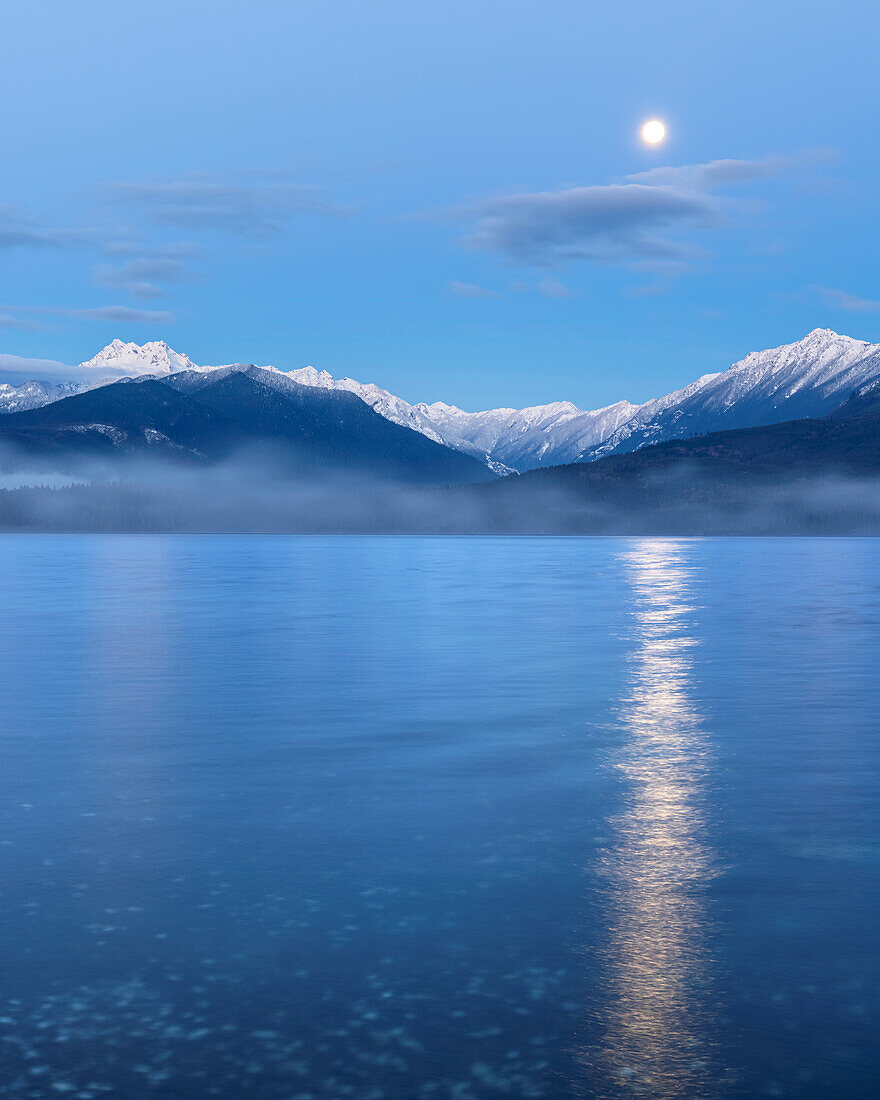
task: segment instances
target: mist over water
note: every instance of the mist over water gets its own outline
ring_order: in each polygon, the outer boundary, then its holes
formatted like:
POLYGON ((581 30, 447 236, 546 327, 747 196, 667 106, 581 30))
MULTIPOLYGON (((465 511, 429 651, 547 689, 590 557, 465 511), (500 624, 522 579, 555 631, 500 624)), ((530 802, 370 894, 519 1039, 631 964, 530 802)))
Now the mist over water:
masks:
POLYGON ((876 945, 880 828, 877 805, 880 626, 877 543, 869 539, 146 537, 24 535, 0 539, 5 590, 0 638, 0 870, 0 1063, 4 1097, 130 1097, 475 1100, 530 1097, 876 1097, 880 1077, 876 1040, 880 979, 876 945))
POLYGON ((211 465, 170 463, 138 457, 121 464, 102 464, 90 459, 66 471, 22 468, 19 460, 5 464, 0 453, 0 532, 205 533, 635 535, 880 535, 880 482, 877 478, 830 471, 819 474, 727 481, 706 476, 687 463, 628 481, 579 485, 572 466, 547 481, 514 475, 478 485, 418 485, 351 469, 323 468, 295 473, 272 462, 265 452, 241 451, 235 458, 211 465))

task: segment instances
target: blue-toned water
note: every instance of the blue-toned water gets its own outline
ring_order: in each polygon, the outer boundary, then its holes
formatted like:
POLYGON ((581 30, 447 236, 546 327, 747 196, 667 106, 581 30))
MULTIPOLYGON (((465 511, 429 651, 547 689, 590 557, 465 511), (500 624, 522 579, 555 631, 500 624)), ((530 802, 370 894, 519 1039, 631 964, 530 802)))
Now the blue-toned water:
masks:
POLYGON ((11 537, 0 539, 3 584, 0 685, 0 1096, 19 1098, 218 1098, 484 1100, 502 1097, 876 1097, 880 1092, 878 907, 880 889, 880 542, 868 540, 754 540, 147 537, 11 537))

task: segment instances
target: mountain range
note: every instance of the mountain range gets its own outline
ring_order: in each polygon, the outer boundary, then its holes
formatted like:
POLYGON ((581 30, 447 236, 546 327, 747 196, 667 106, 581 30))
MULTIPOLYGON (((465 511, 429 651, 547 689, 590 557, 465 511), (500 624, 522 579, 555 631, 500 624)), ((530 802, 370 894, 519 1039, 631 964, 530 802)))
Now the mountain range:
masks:
POLYGON ((880 382, 862 388, 826 416, 709 433, 671 440, 587 462, 531 471, 518 478, 496 479, 491 485, 468 488, 468 506, 458 513, 479 519, 477 530, 512 533, 667 534, 880 534, 880 382))
POLYGON ((113 382, 0 418, 0 442, 6 462, 17 468, 83 471, 103 477, 147 460, 195 467, 234 461, 259 467, 260 476, 335 474, 336 479, 367 476, 372 480, 417 485, 473 483, 494 477, 484 463, 385 419, 353 394, 307 387, 285 380, 283 391, 237 369, 202 373, 191 370, 159 378, 113 382))
MULTIPOLYGON (((386 395, 384 416, 345 380, 330 386, 317 372, 287 372, 245 364, 200 368, 163 345, 112 345, 115 379, 100 356, 75 394, 62 387, 47 399, 30 386, 17 388, 41 405, 0 415, 0 470, 8 491, 0 492, 0 530, 250 531, 591 534, 880 534, 880 382, 877 347, 821 330, 792 345, 748 357, 732 368, 643 407, 640 415, 619 423, 576 461, 499 477, 496 461, 478 451, 488 437, 472 431, 465 451, 449 445, 455 410, 428 427, 437 439, 414 427, 405 403, 386 395), (61 486, 49 470, 82 483, 61 486), (152 373, 140 374, 145 358, 152 373)), ((573 447, 575 414, 565 419, 551 406, 540 417, 520 415, 519 434, 558 448, 573 447)), ((484 432, 497 411, 463 416, 481 419, 484 432)), ((518 414, 508 409, 508 427, 518 414)))
POLYGON ((704 375, 683 388, 639 405, 623 400, 596 410, 583 410, 567 401, 520 409, 500 408, 471 413, 443 402, 411 404, 376 385, 334 376, 310 367, 286 371, 249 364, 199 366, 161 341, 138 345, 115 340, 93 358, 80 365, 78 381, 54 385, 36 379, 20 386, 0 385, 0 412, 17 413, 44 407, 75 394, 107 386, 120 379, 164 379, 180 392, 195 393, 210 378, 216 380, 239 372, 270 388, 286 394, 302 388, 349 393, 392 423, 420 434, 432 442, 477 459, 498 475, 594 459, 640 449, 647 445, 709 432, 825 415, 841 404, 853 392, 880 379, 880 347, 819 328, 795 343, 750 354, 721 373, 704 375))

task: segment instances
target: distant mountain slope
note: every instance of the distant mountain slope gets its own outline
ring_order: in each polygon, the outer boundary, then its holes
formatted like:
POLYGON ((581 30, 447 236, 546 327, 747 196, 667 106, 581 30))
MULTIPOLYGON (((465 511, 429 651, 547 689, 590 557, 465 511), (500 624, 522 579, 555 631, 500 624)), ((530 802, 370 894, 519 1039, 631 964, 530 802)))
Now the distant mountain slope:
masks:
POLYGON ((496 472, 524 471, 576 461, 590 461, 671 439, 707 432, 824 415, 854 391, 880 379, 880 347, 824 330, 815 330, 799 342, 751 354, 721 373, 705 375, 679 390, 637 406, 625 400, 597 410, 582 410, 566 401, 523 409, 501 408, 472 413, 442 402, 412 404, 375 385, 342 378, 309 367, 287 371, 245 364, 201 368, 160 340, 141 346, 115 341, 81 367, 83 381, 59 386, 34 381, 18 387, 0 386, 0 413, 37 408, 72 393, 106 385, 122 376, 162 378, 181 391, 194 392, 231 373, 242 373, 284 394, 305 387, 323 392, 346 392, 354 395, 390 422, 417 432, 434 442, 479 459, 496 472))
POLYGON ((846 418, 853 417, 880 416, 880 380, 876 380, 861 387, 850 395, 846 402, 830 414, 831 416, 846 418))
POLYGON ((852 391, 880 377, 880 347, 818 328, 796 343, 751 354, 718 375, 708 375, 680 391, 643 405, 628 422, 581 456, 581 461, 592 461, 603 456, 636 450, 646 445, 703 432, 762 425, 803 418, 823 416, 840 404, 852 391))
POLYGON ((308 471, 333 469, 420 484, 472 483, 493 476, 482 463, 386 420, 353 395, 292 385, 284 394, 236 370, 216 379, 209 373, 197 393, 181 392, 172 385, 150 379, 140 382, 119 382, 74 395, 33 410, 10 414, 0 421, 0 446, 31 458, 51 457, 53 461, 95 459, 112 463, 132 457, 148 456, 200 462, 218 461, 246 452, 252 457, 261 454, 276 469, 308 471))
POLYGON ((37 408, 92 387, 79 382, 54 383, 31 380, 16 386, 6 383, 0 383, 0 415, 37 408))
POLYGON ((584 412, 567 402, 520 410, 503 409, 471 414, 443 403, 411 405, 376 386, 359 384, 350 379, 337 380, 327 373, 308 368, 286 372, 249 365, 238 364, 211 369, 210 373, 190 371, 171 376, 168 384, 193 392, 205 386, 208 379, 239 370, 282 392, 305 385, 356 395, 387 419, 418 432, 440 443, 478 458, 502 473, 516 468, 514 461, 522 463, 554 462, 575 461, 583 450, 629 416, 635 407, 625 402, 591 412, 584 412))
POLYGON ((155 341, 140 345, 115 339, 91 359, 79 364, 75 371, 80 378, 59 383, 34 379, 18 385, 0 383, 0 415, 33 409, 72 395, 110 384, 126 377, 161 377, 174 372, 212 370, 198 367, 185 355, 176 352, 163 341, 155 341))
MULTIPOLYGON (((193 399, 226 415, 249 440, 291 443, 300 448, 307 443, 313 460, 339 469, 368 471, 402 481, 421 484, 455 484, 490 480, 494 475, 477 459, 435 442, 410 429, 388 421, 352 393, 304 387, 288 381, 282 390, 266 384, 263 377, 270 372, 255 371, 216 371, 205 376, 206 384, 195 389, 193 399)), ((168 379, 169 387, 175 383, 175 378, 168 379)))
POLYGON ((567 401, 523 409, 502 408, 473 413, 442 403, 411 405, 383 390, 308 368, 285 375, 306 384, 351 390, 388 417, 492 463, 520 471, 578 461, 592 461, 607 454, 630 451, 646 445, 696 433, 779 422, 783 420, 825 415, 854 389, 880 377, 880 346, 841 336, 829 330, 815 330, 796 343, 750 354, 721 373, 704 375, 680 390, 637 406, 624 400, 601 409, 584 411, 567 401))
POLYGON ((529 469, 539 465, 573 461, 587 448, 600 441, 633 414, 637 407, 625 401, 600 409, 584 411, 568 401, 520 409, 500 408, 471 413, 443 402, 411 404, 374 384, 364 384, 349 378, 336 379, 326 372, 309 367, 288 372, 285 376, 302 384, 348 390, 356 394, 388 419, 419 431, 431 438, 482 459, 498 472, 529 469))
POLYGON ((534 471, 473 490, 484 509, 480 517, 487 529, 519 531, 642 532, 696 533, 840 531, 880 533, 880 415, 831 415, 752 428, 730 430, 665 442, 596 460, 534 471))
POLYGON ((577 460, 586 449, 606 438, 608 434, 630 419, 637 407, 626 401, 620 401, 610 406, 590 411, 581 410, 568 401, 521 409, 498 409, 472 413, 439 402, 431 405, 416 405, 414 411, 450 445, 482 454, 492 461, 519 471, 577 460))
POLYGON ((17 386, 6 383, 0 383, 0 413, 11 413, 40 407, 55 399, 54 392, 56 388, 47 383, 36 380, 31 380, 17 386))
POLYGON ((0 447, 34 458, 49 456, 58 462, 89 458, 114 461, 136 455, 152 454, 158 456, 203 460, 209 456, 201 449, 206 447, 216 455, 219 442, 234 433, 234 427, 222 416, 157 381, 150 380, 139 385, 118 382, 59 400, 40 408, 11 414, 0 420, 0 447))

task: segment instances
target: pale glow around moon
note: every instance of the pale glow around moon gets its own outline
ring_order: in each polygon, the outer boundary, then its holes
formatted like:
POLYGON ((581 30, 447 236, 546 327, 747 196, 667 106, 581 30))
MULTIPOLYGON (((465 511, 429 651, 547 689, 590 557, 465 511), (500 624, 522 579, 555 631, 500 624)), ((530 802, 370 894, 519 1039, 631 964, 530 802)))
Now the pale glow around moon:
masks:
POLYGON ((666 128, 664 123, 655 119, 646 122, 642 127, 641 133, 644 141, 650 144, 657 144, 664 140, 666 133, 666 128))

